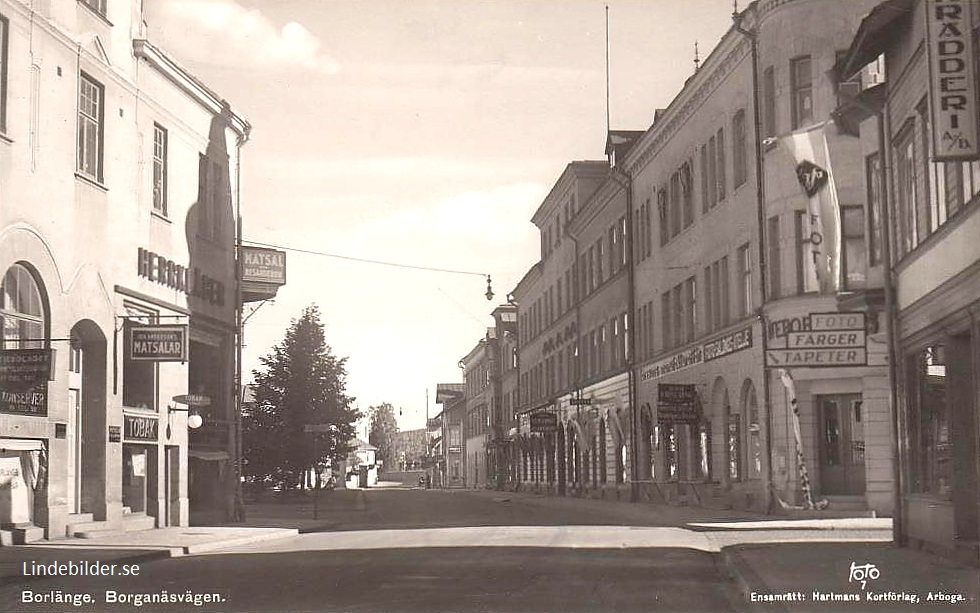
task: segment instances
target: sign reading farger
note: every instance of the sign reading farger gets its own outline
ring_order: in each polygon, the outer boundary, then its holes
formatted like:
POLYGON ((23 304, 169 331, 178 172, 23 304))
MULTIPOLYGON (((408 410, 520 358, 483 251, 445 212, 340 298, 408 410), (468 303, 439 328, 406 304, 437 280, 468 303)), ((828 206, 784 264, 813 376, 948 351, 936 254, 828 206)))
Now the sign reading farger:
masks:
POLYGON ((980 154, 977 129, 977 101, 973 58, 972 21, 971 8, 974 2, 970 0, 927 0, 928 51, 930 74, 930 88, 932 117, 933 161, 976 160, 980 154))
POLYGON ((771 322, 767 328, 768 340, 766 354, 766 366, 772 368, 854 366, 867 364, 865 312, 831 312, 827 313, 812 313, 797 317, 771 322))

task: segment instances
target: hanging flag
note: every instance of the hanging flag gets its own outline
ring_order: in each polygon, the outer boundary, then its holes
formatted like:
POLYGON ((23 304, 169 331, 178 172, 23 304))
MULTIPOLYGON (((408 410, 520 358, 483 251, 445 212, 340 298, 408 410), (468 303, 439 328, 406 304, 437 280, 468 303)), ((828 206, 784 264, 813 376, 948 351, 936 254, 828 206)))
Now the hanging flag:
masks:
POLYGON ((829 503, 825 500, 814 502, 804 454, 803 453, 801 430, 798 405, 794 380, 787 369, 778 369, 777 372, 788 394, 792 411, 793 425, 796 449, 797 466, 804 498, 804 508, 808 510, 827 508, 829 503))
POLYGON ((831 122, 825 122, 794 132, 781 139, 790 151, 796 162, 795 173, 808 201, 807 217, 813 266, 822 293, 836 293, 840 290, 841 266, 841 227, 840 210, 827 142, 826 128, 831 122))

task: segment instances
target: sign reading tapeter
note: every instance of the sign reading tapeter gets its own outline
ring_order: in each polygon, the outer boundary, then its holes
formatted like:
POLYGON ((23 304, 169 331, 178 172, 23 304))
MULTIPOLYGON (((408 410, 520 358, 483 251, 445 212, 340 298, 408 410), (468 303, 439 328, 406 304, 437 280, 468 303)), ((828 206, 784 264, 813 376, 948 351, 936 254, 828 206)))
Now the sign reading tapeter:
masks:
POLYGON ((813 313, 771 322, 767 330, 766 366, 771 368, 855 366, 867 364, 867 343, 865 312, 831 312, 827 313, 813 313))
POLYGON ((968 0, 927 0, 927 44, 930 73, 930 88, 932 119, 933 161, 977 160, 979 155, 977 118, 978 106, 975 86, 974 49, 971 8, 975 2, 968 0))
POLYGON ((129 327, 129 359, 143 361, 172 362, 187 362, 187 325, 140 325, 129 327))
POLYGON ((47 384, 50 378, 53 358, 53 351, 49 349, 9 349, 0 351, 0 412, 33 415, 47 415, 47 384))
POLYGON ((254 247, 242 247, 242 281, 275 285, 286 285, 286 253, 278 250, 254 247))

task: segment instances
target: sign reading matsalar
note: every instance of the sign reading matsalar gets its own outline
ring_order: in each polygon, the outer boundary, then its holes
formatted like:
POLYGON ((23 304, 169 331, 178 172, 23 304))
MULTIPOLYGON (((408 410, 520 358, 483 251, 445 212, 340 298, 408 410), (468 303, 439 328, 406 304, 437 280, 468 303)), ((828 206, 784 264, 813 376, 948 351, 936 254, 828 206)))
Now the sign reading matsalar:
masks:
POLYGON ((183 362, 187 361, 187 325, 143 325, 132 327, 129 332, 129 357, 133 360, 166 362, 167 361, 183 362))
POLYGON ((797 317, 771 322, 768 327, 767 334, 766 366, 772 368, 857 366, 867 364, 865 312, 830 312, 826 313, 812 313, 797 317))
POLYGON ((974 51, 971 8, 975 1, 969 0, 927 0, 927 11, 928 51, 930 74, 930 88, 932 116, 933 161, 977 160, 980 155, 977 126, 977 100, 973 59, 974 51))

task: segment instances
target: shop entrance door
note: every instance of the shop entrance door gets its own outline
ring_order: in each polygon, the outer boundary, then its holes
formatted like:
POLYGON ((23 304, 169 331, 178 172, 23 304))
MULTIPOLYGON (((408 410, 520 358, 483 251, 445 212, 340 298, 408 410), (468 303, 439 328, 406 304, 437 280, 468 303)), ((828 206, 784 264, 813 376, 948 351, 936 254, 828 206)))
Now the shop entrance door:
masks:
POLYGON ((122 458, 123 467, 122 480, 122 505, 132 513, 144 513, 146 509, 147 487, 147 450, 143 446, 124 444, 122 458))
POLYGON ((865 446, 863 404, 860 394, 817 396, 819 439, 820 475, 821 492, 825 495, 862 495, 865 490, 865 446))
POLYGON ((74 338, 69 354, 68 383, 68 406, 69 416, 67 437, 69 441, 68 485, 67 489, 68 501, 68 507, 71 513, 82 513, 82 482, 83 476, 82 453, 83 426, 82 403, 82 350, 74 338))

